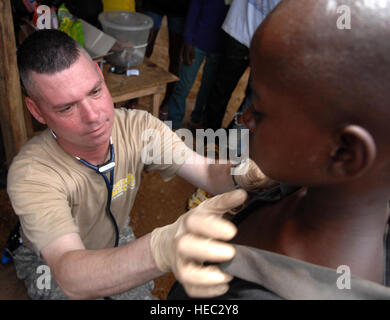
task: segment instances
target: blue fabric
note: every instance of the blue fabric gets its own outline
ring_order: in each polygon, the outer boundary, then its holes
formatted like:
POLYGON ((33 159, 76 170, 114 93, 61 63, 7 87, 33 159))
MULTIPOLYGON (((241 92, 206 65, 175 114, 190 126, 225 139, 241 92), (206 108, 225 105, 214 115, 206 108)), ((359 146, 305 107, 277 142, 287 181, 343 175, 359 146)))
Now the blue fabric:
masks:
POLYGON ((248 0, 248 2, 252 5, 265 16, 275 7, 276 7, 280 0, 260 1, 262 2, 260 2, 256 0, 248 0))
POLYGON ((221 27, 229 8, 225 3, 224 0, 191 0, 186 22, 184 37, 185 43, 193 45, 207 52, 218 52, 221 48, 221 35, 222 31, 221 27))
MULTIPOLYGON (((168 27, 169 30, 184 36, 185 22, 185 17, 173 16, 168 15, 167 17, 168 27)), ((155 30, 159 30, 161 26, 163 17, 164 16, 157 13, 149 11, 143 11, 142 13, 147 15, 152 18, 154 23, 152 29, 155 30)))
POLYGON ((182 63, 179 73, 180 80, 175 87, 169 103, 168 116, 168 120, 172 121, 172 128, 175 130, 181 128, 183 117, 184 119, 186 108, 186 99, 193 85, 200 67, 201 67, 203 60, 206 59, 202 77, 201 85, 197 96, 195 108, 191 117, 194 122, 200 122, 203 113, 203 109, 206 104, 211 88, 215 82, 220 55, 215 53, 209 53, 196 47, 195 48, 195 60, 190 66, 185 63, 182 63))

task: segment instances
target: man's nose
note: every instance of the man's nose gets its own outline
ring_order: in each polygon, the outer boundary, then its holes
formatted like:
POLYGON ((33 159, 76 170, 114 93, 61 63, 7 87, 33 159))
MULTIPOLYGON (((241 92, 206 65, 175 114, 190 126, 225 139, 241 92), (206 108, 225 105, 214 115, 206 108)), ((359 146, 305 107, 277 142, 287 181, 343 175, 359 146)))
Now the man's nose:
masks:
POLYGON ((87 99, 85 101, 81 102, 81 107, 80 105, 81 113, 81 118, 83 122, 94 122, 98 120, 99 118, 99 112, 97 106, 87 99))

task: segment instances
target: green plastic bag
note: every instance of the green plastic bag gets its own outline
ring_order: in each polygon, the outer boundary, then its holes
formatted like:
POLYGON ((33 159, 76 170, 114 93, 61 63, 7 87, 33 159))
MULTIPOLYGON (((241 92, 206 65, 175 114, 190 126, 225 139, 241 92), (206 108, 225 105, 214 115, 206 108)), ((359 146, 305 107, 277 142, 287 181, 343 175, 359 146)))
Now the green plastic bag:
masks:
POLYGON ((63 3, 58 9, 58 13, 59 27, 58 29, 66 33, 84 47, 85 47, 84 31, 83 30, 81 22, 78 18, 72 15, 63 3))

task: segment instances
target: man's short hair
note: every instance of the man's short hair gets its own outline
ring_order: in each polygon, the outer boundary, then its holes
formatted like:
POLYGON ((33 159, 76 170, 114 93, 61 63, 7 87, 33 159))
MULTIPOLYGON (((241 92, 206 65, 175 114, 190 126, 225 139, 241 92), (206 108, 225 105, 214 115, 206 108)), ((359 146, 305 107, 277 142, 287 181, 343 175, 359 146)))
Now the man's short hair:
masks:
POLYGON ((69 68, 79 58, 82 47, 73 39, 65 33, 61 31, 53 29, 47 29, 45 30, 39 30, 31 34, 20 46, 17 51, 17 59, 22 88, 25 94, 29 95, 32 86, 31 79, 31 71, 39 73, 53 74, 69 68))

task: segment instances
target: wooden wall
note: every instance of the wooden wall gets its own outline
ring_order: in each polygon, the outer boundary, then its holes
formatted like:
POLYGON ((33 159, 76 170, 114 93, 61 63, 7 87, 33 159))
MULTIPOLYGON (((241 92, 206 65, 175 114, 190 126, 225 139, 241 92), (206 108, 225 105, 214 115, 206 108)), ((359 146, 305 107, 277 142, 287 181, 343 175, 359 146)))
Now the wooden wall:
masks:
POLYGON ((11 7, 10 0, 0 0, 0 120, 1 128, 6 155, 7 162, 9 165, 12 159, 27 140, 27 135, 23 107, 22 97, 17 66, 16 49, 16 45, 14 33, 11 7))

